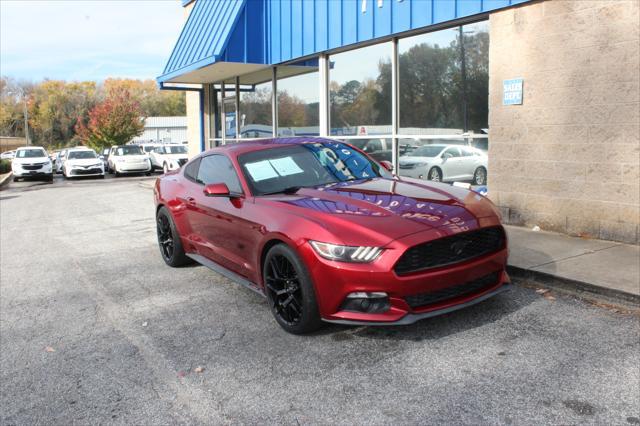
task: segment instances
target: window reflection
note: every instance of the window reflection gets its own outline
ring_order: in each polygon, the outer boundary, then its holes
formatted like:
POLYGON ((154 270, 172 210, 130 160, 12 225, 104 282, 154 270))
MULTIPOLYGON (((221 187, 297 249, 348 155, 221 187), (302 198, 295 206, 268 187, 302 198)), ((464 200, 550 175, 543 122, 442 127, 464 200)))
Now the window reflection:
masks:
POLYGON ((283 66, 277 68, 278 110, 278 136, 290 136, 319 135, 319 74, 317 70, 317 64, 307 66, 303 65, 283 66), (292 76, 287 76, 301 71, 305 73, 292 76))
POLYGON ((391 61, 392 47, 391 43, 383 43, 330 56, 330 122, 332 135, 364 135, 391 134, 391 61))
POLYGON ((460 134, 466 131, 480 133, 488 127, 488 52, 489 44, 488 21, 401 39, 399 41, 399 97, 400 133, 429 135, 438 134, 460 134))
POLYGON ((240 138, 263 138, 272 136, 272 83, 270 81, 265 83, 256 85, 253 91, 240 92, 240 138))

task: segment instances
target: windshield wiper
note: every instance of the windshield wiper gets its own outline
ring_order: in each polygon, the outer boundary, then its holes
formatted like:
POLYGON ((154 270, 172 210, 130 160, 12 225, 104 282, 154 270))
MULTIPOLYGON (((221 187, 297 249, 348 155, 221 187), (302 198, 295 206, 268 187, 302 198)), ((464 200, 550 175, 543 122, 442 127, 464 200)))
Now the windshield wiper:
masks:
POLYGON ((264 193, 261 195, 268 195, 281 194, 281 193, 290 195, 291 194, 295 194, 302 187, 298 186, 291 186, 281 190, 270 192, 264 193))

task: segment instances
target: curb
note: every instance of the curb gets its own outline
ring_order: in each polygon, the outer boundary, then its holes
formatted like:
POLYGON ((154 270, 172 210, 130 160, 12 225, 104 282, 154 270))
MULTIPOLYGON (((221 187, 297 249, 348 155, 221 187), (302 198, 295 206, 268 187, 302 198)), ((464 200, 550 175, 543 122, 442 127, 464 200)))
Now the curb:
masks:
POLYGON ((507 270, 511 276, 532 281, 536 283, 544 285, 550 288, 569 293, 589 299, 600 299, 604 298, 610 301, 625 304, 640 305, 640 295, 633 294, 618 290, 596 285, 582 281, 558 276, 547 273, 519 267, 508 265, 507 270))
POLYGON ((0 179, 0 188, 4 187, 10 180, 12 176, 12 171, 10 171, 10 172, 0 179))

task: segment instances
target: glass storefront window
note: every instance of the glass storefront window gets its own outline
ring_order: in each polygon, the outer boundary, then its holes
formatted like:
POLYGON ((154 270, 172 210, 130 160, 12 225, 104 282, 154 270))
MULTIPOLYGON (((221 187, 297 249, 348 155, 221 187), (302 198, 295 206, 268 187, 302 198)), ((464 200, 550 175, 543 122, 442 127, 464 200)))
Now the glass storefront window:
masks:
POLYGON ((271 81, 256 85, 254 90, 248 92, 244 91, 240 93, 240 138, 267 138, 272 136, 272 86, 271 81))
POLYGON ((480 133, 487 128, 488 118, 488 52, 489 44, 488 21, 472 24, 406 38, 399 40, 399 134, 433 135, 444 134, 453 135, 465 132, 480 133))
POLYGON ((277 79, 278 125, 277 136, 319 136, 319 73, 316 66, 308 66, 312 70, 305 72, 301 65, 293 67, 283 66, 277 68, 277 79), (291 76, 291 70, 304 73, 291 76))
POLYGON ((387 42, 329 56, 330 68, 329 72, 330 80, 330 117, 331 135, 336 136, 345 135, 370 135, 391 134, 391 107, 391 66, 392 44, 387 42))

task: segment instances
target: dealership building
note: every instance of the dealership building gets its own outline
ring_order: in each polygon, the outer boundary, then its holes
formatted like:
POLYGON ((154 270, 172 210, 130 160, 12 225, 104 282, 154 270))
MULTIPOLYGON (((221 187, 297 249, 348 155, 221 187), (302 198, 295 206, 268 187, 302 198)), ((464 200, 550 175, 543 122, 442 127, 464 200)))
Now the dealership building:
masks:
MULTIPOLYGON (((590 237, 638 244, 640 217, 640 55, 640 1, 634 0, 207 0, 184 0, 185 24, 158 83, 165 90, 187 90, 187 135, 190 155, 215 146, 274 136, 325 136, 347 141, 393 163, 398 174, 408 173, 401 157, 419 152, 420 147, 433 144, 474 147, 488 154, 488 195, 501 209, 504 222, 590 237)), ((473 150, 457 149, 460 157, 473 150)))

